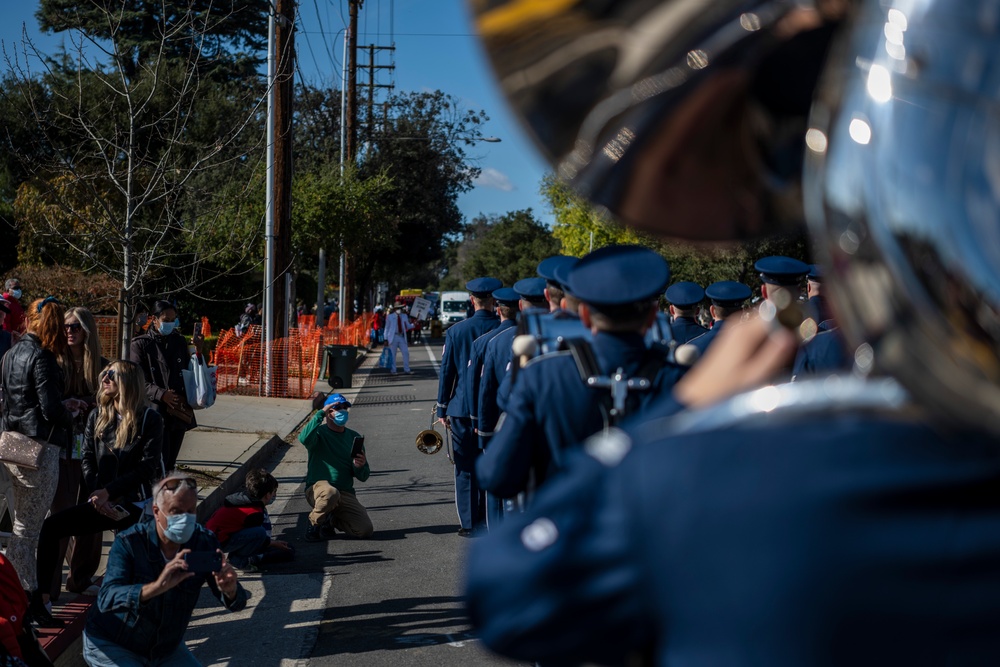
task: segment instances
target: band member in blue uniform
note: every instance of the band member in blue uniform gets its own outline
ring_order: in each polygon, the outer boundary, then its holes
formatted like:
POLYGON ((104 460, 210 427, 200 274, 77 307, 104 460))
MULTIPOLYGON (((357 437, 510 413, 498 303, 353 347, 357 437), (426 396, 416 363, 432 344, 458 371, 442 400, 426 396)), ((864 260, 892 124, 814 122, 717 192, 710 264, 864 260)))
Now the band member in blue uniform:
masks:
POLYGON ((468 368, 471 362, 473 341, 499 325, 499 319, 494 312, 493 292, 503 286, 496 278, 482 277, 469 281, 466 285, 474 311, 472 316, 450 327, 446 333, 441 362, 437 407, 437 417, 451 432, 455 468, 455 487, 456 505, 460 523, 459 536, 471 536, 473 529, 486 518, 480 501, 482 496, 475 479, 475 460, 480 452, 466 398, 468 387, 468 368))
MULTIPOLYGON (((496 311, 500 319, 500 326, 482 335, 474 341, 472 359, 468 370, 469 374, 468 383, 470 390, 467 395, 474 429, 478 440, 480 450, 484 449, 491 434, 491 430, 484 431, 486 422, 481 423, 478 417, 479 406, 482 404, 481 385, 488 345, 492 339, 508 330, 516 330, 520 298, 517 292, 512 288, 505 287, 492 292, 497 305, 496 311)), ((486 526, 497 525, 502 516, 503 506, 501 499, 488 495, 481 495, 480 502, 484 503, 486 526)), ((489 429, 493 428, 494 422, 490 422, 489 429)))
MULTIPOLYGON (((481 24, 498 50, 493 57, 515 99, 550 150, 599 202, 647 229, 734 238, 778 215, 806 212, 832 304, 867 375, 763 386, 714 405, 688 400, 691 410, 668 420, 644 421, 588 443, 566 473, 542 490, 527 514, 514 517, 470 552, 468 598, 473 623, 485 645, 520 659, 620 664, 637 652, 653 664, 689 667, 998 664, 1000 611, 1000 372, 1000 313, 996 169, 996 83, 1000 49, 989 2, 863 0, 841 3, 755 3, 715 0, 709 13, 673 11, 682 3, 619 2, 573 5, 573 47, 612 25, 623 36, 618 53, 632 55, 626 40, 663 13, 672 19, 660 49, 650 39, 641 66, 608 68, 608 77, 597 76, 591 50, 554 66, 552 52, 527 42, 529 36, 548 35, 555 12, 513 25, 487 21, 503 3, 484 5, 481 24), (533 70, 533 57, 545 57, 547 87, 575 82, 556 104, 515 75, 533 70), (800 184, 795 150, 778 126, 803 139, 806 171, 800 184), (825 56, 836 26, 822 21, 851 12, 835 51, 825 56), (754 136, 752 156, 722 139, 754 136), (758 176, 748 188, 733 184, 740 172, 758 176), (805 194, 805 207, 794 206, 795 191, 805 194), (586 119, 565 131, 570 118, 586 119)), ((782 317, 728 326, 674 394, 692 396, 690 383, 719 358, 778 369, 787 361, 771 343, 790 340, 782 317)))
MULTIPOLYGON (((483 393, 485 404, 484 411, 490 424, 495 425, 501 411, 505 409, 509 394, 512 363, 512 343, 519 329, 515 328, 499 335, 495 343, 491 341, 489 357, 485 365, 491 369, 492 375, 488 381, 490 390, 483 393)), ((520 297, 519 307, 522 314, 545 312, 549 308, 548 293, 545 280, 539 277, 522 279, 516 282, 513 288, 520 297)), ((492 431, 488 426, 485 430, 492 431)))
POLYGON ((537 267, 537 274, 546 281, 544 295, 549 304, 549 309, 554 312, 561 309, 561 303, 565 293, 563 283, 556 278, 556 272, 559 267, 571 268, 578 261, 576 257, 557 255, 542 260, 537 267))
POLYGON ((712 329, 688 342, 699 350, 700 356, 704 356, 709 346, 722 331, 727 318, 742 312, 747 301, 752 295, 752 290, 744 284, 734 281, 719 281, 708 286, 705 290, 706 297, 711 301, 709 311, 713 321, 712 329))
POLYGON ((821 267, 817 264, 812 264, 807 275, 807 295, 808 299, 807 310, 807 316, 813 319, 818 326, 818 330, 823 331, 835 326, 832 313, 823 290, 823 275, 821 267))
MULTIPOLYGON (((476 339, 473 344, 471 361, 468 368, 467 386, 471 389, 466 393, 467 406, 475 430, 479 435, 478 411, 480 399, 480 391, 481 381, 488 343, 496 336, 510 329, 516 329, 518 320, 520 297, 513 288, 504 287, 494 291, 493 295, 496 305, 496 311, 501 323, 495 328, 485 333, 476 339)), ((480 450, 484 447, 480 438, 480 450)))
POLYGON ((528 362, 514 383, 503 422, 477 466, 480 482, 488 492, 507 499, 527 489, 532 472, 536 487, 565 466, 565 450, 607 427, 624 413, 636 414, 660 392, 670 390, 680 373, 677 368, 655 352, 647 350, 643 335, 658 313, 655 300, 669 278, 669 267, 657 253, 637 246, 607 246, 582 258, 569 273, 568 288, 582 301, 580 316, 593 334, 593 342, 569 351, 546 354, 528 362), (618 372, 636 382, 643 377, 648 385, 641 390, 630 383, 620 403, 611 398, 625 384, 616 384, 613 389, 590 380, 613 378, 618 372))
POLYGON ((705 290, 695 282, 683 281, 669 286, 664 296, 669 304, 669 310, 671 318, 671 329, 674 341, 678 344, 686 343, 708 331, 697 322, 698 307, 705 298, 705 290))
POLYGON ((762 282, 761 289, 763 298, 774 303, 779 309, 799 301, 802 281, 810 271, 810 266, 799 260, 783 256, 770 256, 759 259, 754 266, 759 273, 762 282))

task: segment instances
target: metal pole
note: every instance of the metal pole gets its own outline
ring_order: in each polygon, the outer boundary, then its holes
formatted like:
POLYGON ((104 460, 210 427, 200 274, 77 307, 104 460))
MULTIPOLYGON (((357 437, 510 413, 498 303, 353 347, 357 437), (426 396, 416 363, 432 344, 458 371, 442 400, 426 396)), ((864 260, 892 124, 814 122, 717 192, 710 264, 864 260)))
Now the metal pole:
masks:
POLYGON ((264 324, 265 396, 272 396, 272 378, 273 370, 272 347, 274 336, 274 225, 273 188, 275 155, 274 148, 274 93, 275 59, 274 49, 275 33, 275 12, 273 4, 269 12, 268 31, 267 81, 267 124, 265 238, 265 271, 264 286, 265 292, 263 326, 264 324))
MULTIPOLYGON (((342 180, 344 173, 346 142, 346 131, 347 99, 346 95, 347 81, 347 58, 350 28, 345 31, 342 64, 341 116, 340 123, 340 173, 342 180)), ((342 241, 341 246, 339 269, 338 314, 338 325, 343 327, 343 306, 345 298, 345 254, 342 241)))
POLYGON ((315 321, 317 327, 322 327, 324 323, 325 284, 326 276, 326 256, 325 249, 320 248, 319 253, 318 282, 315 321))
POLYGON ((592 229, 590 232, 590 245, 589 252, 593 253, 594 245, 594 233, 592 229))

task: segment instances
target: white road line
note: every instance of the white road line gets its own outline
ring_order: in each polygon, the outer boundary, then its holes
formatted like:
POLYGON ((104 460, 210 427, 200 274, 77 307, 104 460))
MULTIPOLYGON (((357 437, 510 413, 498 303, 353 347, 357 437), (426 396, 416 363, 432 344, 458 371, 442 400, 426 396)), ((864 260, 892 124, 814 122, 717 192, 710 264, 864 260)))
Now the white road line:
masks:
POLYGON ((434 369, 436 374, 440 375, 440 364, 436 356, 433 351, 431 346, 424 342, 422 344, 434 369))

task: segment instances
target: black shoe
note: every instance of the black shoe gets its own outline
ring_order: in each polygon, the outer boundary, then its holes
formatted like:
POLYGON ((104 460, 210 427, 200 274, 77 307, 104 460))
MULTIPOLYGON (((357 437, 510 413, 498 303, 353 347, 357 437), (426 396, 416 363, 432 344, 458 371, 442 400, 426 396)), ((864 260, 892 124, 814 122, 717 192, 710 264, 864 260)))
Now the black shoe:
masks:
POLYGON ((472 530, 467 528, 460 528, 458 531, 458 536, 465 537, 471 537, 472 535, 472 530))
POLYGON ((310 525, 307 529, 304 536, 305 541, 310 542, 320 542, 325 540, 325 538, 321 536, 320 527, 316 525, 310 525))
POLYGON ((319 527, 319 534, 322 540, 327 540, 334 539, 336 535, 336 530, 332 525, 324 524, 319 527))
POLYGON ((28 611, 29 618, 36 626, 44 628, 60 628, 65 625, 64 621, 55 618, 46 607, 42 599, 40 592, 36 589, 31 596, 28 611))

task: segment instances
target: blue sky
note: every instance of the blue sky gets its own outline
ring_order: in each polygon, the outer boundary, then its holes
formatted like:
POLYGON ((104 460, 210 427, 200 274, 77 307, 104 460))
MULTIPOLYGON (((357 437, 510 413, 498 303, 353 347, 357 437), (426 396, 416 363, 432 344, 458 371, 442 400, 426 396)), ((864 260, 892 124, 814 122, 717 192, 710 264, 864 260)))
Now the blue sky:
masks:
MULTIPOLYGON (((553 219, 537 189, 546 166, 509 111, 475 37, 464 0, 365 0, 359 19, 359 44, 395 45, 394 74, 382 73, 378 83, 394 83, 397 91, 441 90, 457 98, 466 109, 484 109, 490 118, 482 134, 501 138, 501 143, 481 143, 466 149, 483 172, 474 190, 462 196, 459 203, 467 220, 481 213, 498 214, 531 207, 539 219, 550 225, 553 219)), ((339 87, 344 28, 347 15, 347 0, 299 0, 298 32, 295 38, 300 71, 307 82, 318 85, 333 83, 339 87)), ((23 25, 42 52, 53 52, 65 37, 40 35, 34 15, 39 3, 34 0, 0 2, 0 38, 9 54, 11 45, 20 43, 23 25)), ((387 55, 376 59, 379 64, 390 64, 387 55)))

